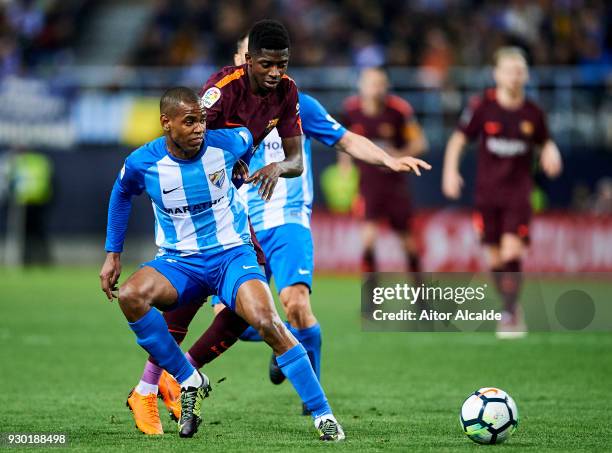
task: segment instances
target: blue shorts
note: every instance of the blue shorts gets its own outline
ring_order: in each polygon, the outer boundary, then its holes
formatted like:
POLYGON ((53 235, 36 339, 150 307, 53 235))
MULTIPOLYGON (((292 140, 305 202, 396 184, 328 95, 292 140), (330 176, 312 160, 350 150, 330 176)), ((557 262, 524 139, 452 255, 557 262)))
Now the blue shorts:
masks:
POLYGON ((178 306, 213 295, 218 295, 230 309, 235 309, 235 300, 238 289, 242 283, 254 279, 266 281, 265 277, 261 271, 253 247, 248 245, 242 245, 214 254, 197 254, 186 256, 179 256, 167 254, 159 256, 152 260, 141 265, 154 268, 168 279, 177 291, 178 295, 178 306))
POLYGON ((300 283, 306 285, 311 291, 314 267, 312 235, 310 229, 295 223, 289 223, 277 227, 261 231, 256 233, 258 239, 266 257, 266 276, 270 279, 273 275, 278 293, 285 288, 300 283))

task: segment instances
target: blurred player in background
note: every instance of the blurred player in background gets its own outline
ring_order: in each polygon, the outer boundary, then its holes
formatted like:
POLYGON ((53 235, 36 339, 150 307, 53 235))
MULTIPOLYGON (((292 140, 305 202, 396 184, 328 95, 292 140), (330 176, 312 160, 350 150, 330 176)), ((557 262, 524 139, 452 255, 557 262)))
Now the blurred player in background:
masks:
MULTIPOLYGON (((299 176, 303 172, 302 143, 297 88, 295 84, 285 73, 288 65, 290 44, 287 29, 277 21, 263 20, 254 25, 249 34, 249 44, 246 64, 239 66, 229 66, 212 75, 201 90, 202 102, 207 111, 209 126, 212 130, 245 126, 253 136, 253 147, 248 154, 257 147, 269 132, 276 127, 285 150, 284 158, 263 167, 244 180, 258 185, 258 195, 267 200, 271 197, 278 178, 299 176)), ((304 348, 299 344, 289 351, 289 355, 282 354, 276 360, 291 381, 310 411, 322 441, 344 440, 344 432, 329 409, 326 401, 322 404, 320 386, 313 371, 304 348), (312 372, 317 385, 308 378, 312 372), (299 374, 302 378, 294 379, 299 374)), ((177 404, 174 380, 166 373, 162 379, 163 368, 150 356, 140 381, 128 399, 128 405, 132 410, 137 426, 145 433, 153 434, 162 431, 156 404, 148 402, 160 390, 165 403, 175 418, 182 417, 181 410, 177 404)), ((194 357, 198 357, 207 363, 227 349, 248 326, 244 319, 232 310, 225 310, 221 316, 217 316, 200 340, 192 347, 187 355, 189 362, 198 368, 202 366, 194 357)), ((169 312, 165 316, 170 331, 179 343, 184 339, 188 327, 204 298, 198 298, 196 306, 169 312)), ((254 324, 260 335, 273 326, 254 324)), ((227 304, 233 303, 221 295, 221 300, 227 304)))
MULTIPOLYGON (((428 146, 427 141, 408 102, 397 96, 389 94, 389 80, 384 70, 380 68, 369 68, 362 71, 358 84, 359 94, 346 100, 344 106, 344 123, 351 131, 369 138, 386 150, 391 156, 418 156, 424 153, 428 146)), ((405 173, 393 173, 386 169, 361 162, 357 163, 360 173, 358 210, 364 221, 362 236, 363 243, 362 270, 368 273, 377 273, 375 258, 375 245, 377 234, 378 222, 387 221, 392 229, 401 236, 408 271, 413 273, 416 286, 421 283, 421 267, 416 244, 411 232, 412 209, 408 178, 405 173)))
POLYGON ((561 174, 562 162, 558 148, 550 137, 544 112, 532 101, 525 97, 525 86, 528 80, 528 67, 526 58, 520 48, 504 47, 496 52, 494 62, 494 76, 496 87, 486 91, 483 97, 474 99, 461 116, 457 130, 450 137, 446 148, 442 184, 443 193, 450 199, 460 198, 463 181, 459 172, 459 164, 461 153, 468 141, 478 139, 479 145, 475 194, 476 214, 475 223, 486 247, 488 263, 503 301, 503 314, 497 333, 499 338, 518 338, 527 334, 522 312, 517 304, 522 280, 521 263, 529 237, 529 225, 532 214, 530 200, 533 180, 532 171, 535 149, 541 147, 540 164, 545 174, 552 179, 561 174))
MULTIPOLYGON (((385 166, 389 171, 402 172, 414 171, 419 175, 419 167, 428 169, 429 165, 420 160, 405 156, 397 158, 391 156, 366 138, 348 131, 329 114, 317 100, 307 94, 299 93, 300 115, 305 136, 303 143, 304 173, 297 179, 280 179, 270 200, 266 203, 259 195, 256 185, 249 186, 246 196, 250 218, 266 257, 266 272, 268 279, 274 276, 277 291, 288 321, 288 326, 307 351, 316 374, 320 378, 321 336, 320 326, 312 311, 310 301, 314 264, 312 235, 310 229, 313 194, 313 180, 311 167, 311 139, 315 139, 328 146, 333 146, 355 158, 373 165, 385 166)), ((256 151, 250 163, 250 168, 255 171, 285 157, 279 133, 275 128, 256 151)), ((234 57, 235 65, 244 64, 248 45, 248 36, 238 40, 237 51, 234 57)), ((273 355, 270 365, 270 380, 278 385, 286 379, 277 364, 273 355)), ((244 340, 261 341, 260 335, 251 327, 240 337, 244 340)), ((222 304, 214 303, 217 314, 224 309, 222 304)))

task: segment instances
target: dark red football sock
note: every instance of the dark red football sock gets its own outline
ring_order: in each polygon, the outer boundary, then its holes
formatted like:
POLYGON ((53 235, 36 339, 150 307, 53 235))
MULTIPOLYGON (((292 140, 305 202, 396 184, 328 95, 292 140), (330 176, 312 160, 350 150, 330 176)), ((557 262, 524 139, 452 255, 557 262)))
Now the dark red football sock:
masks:
MULTIPOLYGON (((188 327, 198 311, 206 300, 206 299, 201 301, 188 303, 173 310, 163 313, 164 318, 168 326, 169 331, 179 346, 184 339, 188 331, 188 327)), ((149 361, 154 364, 158 365, 152 356, 149 356, 149 361)))
POLYGON ((504 263, 502 267, 493 269, 493 275, 496 287, 502 298, 504 311, 514 314, 516 310, 517 303, 522 284, 521 260, 511 260, 511 261, 504 263))
POLYGON ((236 342, 238 338, 249 326, 244 320, 229 308, 226 308, 216 315, 212 323, 202 335, 188 351, 189 356, 195 361, 199 368, 212 361, 228 349, 236 342))
MULTIPOLYGON (((409 251, 406 255, 406 259, 408 271, 412 277, 414 287, 419 287, 423 284, 424 280, 421 270, 421 265, 419 256, 416 254, 409 251)), ((421 311, 427 308, 426 304, 420 299, 416 301, 417 306, 421 311)))
POLYGON ((374 253, 374 249, 364 249, 362 256, 362 272, 367 273, 372 273, 376 272, 376 266, 374 253))
POLYGON ((408 271, 416 274, 421 272, 421 265, 419 256, 415 253, 410 252, 408 253, 407 254, 407 261, 408 271))

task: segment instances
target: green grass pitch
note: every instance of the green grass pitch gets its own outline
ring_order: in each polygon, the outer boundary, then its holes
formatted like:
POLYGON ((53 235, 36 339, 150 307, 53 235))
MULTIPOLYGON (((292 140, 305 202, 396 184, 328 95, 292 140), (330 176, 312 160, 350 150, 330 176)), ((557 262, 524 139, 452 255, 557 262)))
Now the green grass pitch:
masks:
MULTIPOLYGON (((314 288, 313 307, 323 327, 323 386, 347 434, 346 442, 332 446, 318 442, 310 418, 300 416, 300 402, 290 385, 272 386, 267 377, 269 350, 264 344, 239 343, 205 370, 213 382, 213 393, 205 402, 203 423, 195 439, 179 439, 165 411, 161 411, 166 433, 163 437, 147 437, 137 432, 125 402, 128 391, 138 380, 145 357, 115 303, 108 303, 99 288, 96 268, 62 268, 18 273, 0 268, 0 432, 68 432, 70 448, 79 451, 312 451, 474 451, 486 447, 507 451, 603 451, 612 449, 612 335, 603 333, 536 333, 521 341, 499 342, 489 333, 373 333, 360 330, 359 283, 357 278, 317 277, 314 288), (457 413, 465 396, 482 386, 497 386, 509 392, 516 400, 521 416, 520 427, 508 443, 499 446, 483 447, 472 443, 460 430, 457 413)), ((185 344, 189 345, 211 320, 211 309, 206 305, 195 319, 185 344)))

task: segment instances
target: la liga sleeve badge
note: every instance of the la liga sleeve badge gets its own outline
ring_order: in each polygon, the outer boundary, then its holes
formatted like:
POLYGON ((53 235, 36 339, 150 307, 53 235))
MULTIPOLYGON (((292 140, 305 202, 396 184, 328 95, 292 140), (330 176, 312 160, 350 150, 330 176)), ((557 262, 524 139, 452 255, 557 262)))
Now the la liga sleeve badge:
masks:
POLYGON ((203 103, 206 108, 210 108, 219 100, 221 96, 221 92, 219 88, 215 87, 211 87, 206 91, 202 97, 202 99, 203 103))

